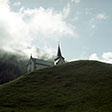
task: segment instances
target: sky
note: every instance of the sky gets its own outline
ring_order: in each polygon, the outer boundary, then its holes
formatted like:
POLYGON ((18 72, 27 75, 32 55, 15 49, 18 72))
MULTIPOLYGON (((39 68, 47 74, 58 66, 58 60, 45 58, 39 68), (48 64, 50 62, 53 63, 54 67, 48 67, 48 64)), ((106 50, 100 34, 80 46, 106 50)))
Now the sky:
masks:
POLYGON ((57 46, 59 42, 61 47, 62 53, 67 61, 79 60, 83 60, 87 59, 92 60, 97 60, 109 63, 112 63, 112 13, 111 15, 112 10, 111 3, 112 5, 112 0, 0 0, 0 48, 10 52, 13 52, 26 55, 29 57, 32 53, 33 57, 41 58, 43 56, 50 58, 55 55, 56 55, 57 51, 57 46))

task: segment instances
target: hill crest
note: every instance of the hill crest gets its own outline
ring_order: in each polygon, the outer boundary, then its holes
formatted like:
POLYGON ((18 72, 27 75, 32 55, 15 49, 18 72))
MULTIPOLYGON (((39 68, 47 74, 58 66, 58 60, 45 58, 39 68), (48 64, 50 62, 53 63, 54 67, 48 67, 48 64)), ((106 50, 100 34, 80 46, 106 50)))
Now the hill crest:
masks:
POLYGON ((32 72, 33 73, 26 74, 15 80, 0 87, 0 109, 1 107, 3 111, 11 110, 18 112, 21 110, 21 112, 31 112, 32 110, 35 112, 88 112, 110 112, 111 108, 112 100, 111 93, 112 95, 112 66, 111 64, 107 64, 95 61, 74 61, 76 62, 72 62, 65 64, 47 68, 32 72))

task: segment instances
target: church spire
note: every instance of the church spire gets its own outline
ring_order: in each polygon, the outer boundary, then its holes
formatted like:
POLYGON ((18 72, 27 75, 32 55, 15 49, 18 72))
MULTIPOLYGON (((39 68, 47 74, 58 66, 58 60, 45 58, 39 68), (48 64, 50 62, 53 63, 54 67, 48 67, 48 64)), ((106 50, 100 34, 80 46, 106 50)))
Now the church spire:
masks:
POLYGON ((32 58, 32 53, 30 56, 31 60, 32 58))
POLYGON ((61 52, 60 43, 58 43, 58 49, 57 54, 57 58, 63 58, 64 60, 64 57, 63 57, 61 52))
POLYGON ((58 57, 62 57, 60 46, 60 44, 58 44, 58 50, 57 55, 58 57))
POLYGON ((65 63, 64 58, 62 55, 60 47, 60 44, 58 44, 58 47, 57 56, 54 60, 54 64, 57 65, 57 64, 61 64, 65 63))

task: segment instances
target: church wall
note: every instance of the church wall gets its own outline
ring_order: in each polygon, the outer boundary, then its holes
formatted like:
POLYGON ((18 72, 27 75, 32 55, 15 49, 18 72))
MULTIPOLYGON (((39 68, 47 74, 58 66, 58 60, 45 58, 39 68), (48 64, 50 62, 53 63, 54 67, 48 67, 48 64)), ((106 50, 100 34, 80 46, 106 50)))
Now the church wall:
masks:
POLYGON ((49 67, 44 65, 38 64, 35 65, 35 70, 43 69, 44 68, 49 67))
POLYGON ((65 63, 64 59, 60 58, 59 62, 57 63, 60 64, 64 64, 65 63))
POLYGON ((34 62, 30 59, 29 63, 27 67, 27 71, 30 72, 34 71, 34 62))
MULTIPOLYGON (((28 63, 27 68, 27 72, 34 72, 32 71, 37 70, 45 68, 49 66, 50 65, 39 64, 34 62, 32 58, 31 58, 28 63)), ((51 66, 53 66, 52 64, 51 66)))

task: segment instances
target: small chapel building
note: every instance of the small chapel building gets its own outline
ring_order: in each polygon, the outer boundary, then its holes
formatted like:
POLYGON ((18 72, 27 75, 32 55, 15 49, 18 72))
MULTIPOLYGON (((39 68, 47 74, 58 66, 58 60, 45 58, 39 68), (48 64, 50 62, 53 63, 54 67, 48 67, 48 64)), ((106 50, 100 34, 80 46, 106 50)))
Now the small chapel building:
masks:
POLYGON ((63 64, 65 63, 65 59, 62 55, 60 47, 60 45, 58 45, 58 49, 56 59, 55 57, 54 62, 48 61, 42 59, 34 58, 31 56, 28 62, 27 67, 27 72, 33 72, 31 71, 42 69, 47 67, 56 65, 63 64))

